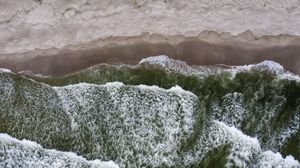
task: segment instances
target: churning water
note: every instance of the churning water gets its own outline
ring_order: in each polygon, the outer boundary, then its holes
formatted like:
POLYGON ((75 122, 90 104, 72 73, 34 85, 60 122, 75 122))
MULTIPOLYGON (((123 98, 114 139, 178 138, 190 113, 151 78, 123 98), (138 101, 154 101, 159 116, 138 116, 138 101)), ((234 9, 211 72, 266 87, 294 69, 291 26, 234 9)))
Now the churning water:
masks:
POLYGON ((92 67, 73 74, 61 77, 50 77, 28 76, 13 73, 7 70, 0 70, 0 167, 144 167, 299 167, 300 151, 300 77, 284 71, 282 66, 274 62, 267 61, 254 65, 230 67, 212 66, 190 66, 181 61, 170 59, 165 56, 157 56, 144 59, 137 66, 103 64, 92 67))

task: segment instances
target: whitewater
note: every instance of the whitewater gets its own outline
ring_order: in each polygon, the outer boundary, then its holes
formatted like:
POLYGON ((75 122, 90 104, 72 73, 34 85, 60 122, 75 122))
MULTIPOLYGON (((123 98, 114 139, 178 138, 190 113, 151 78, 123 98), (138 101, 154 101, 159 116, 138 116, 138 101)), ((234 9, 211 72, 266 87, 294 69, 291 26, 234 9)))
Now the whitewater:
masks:
POLYGON ((182 167, 300 167, 300 142, 299 138, 300 128, 300 81, 298 76, 284 70, 282 66, 272 61, 267 61, 257 64, 241 66, 191 66, 182 61, 171 59, 166 56, 155 56, 142 59, 138 65, 116 65, 100 64, 69 75, 59 77, 27 75, 15 73, 5 69, 0 69, 0 167, 182 167))

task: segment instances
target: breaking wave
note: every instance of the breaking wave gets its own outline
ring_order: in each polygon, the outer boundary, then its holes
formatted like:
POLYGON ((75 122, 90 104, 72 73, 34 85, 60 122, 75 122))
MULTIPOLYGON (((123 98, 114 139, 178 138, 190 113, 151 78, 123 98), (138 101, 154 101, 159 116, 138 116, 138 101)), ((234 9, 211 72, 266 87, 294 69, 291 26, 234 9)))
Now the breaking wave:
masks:
POLYGON ((25 165, 30 167, 164 167, 299 167, 300 152, 300 78, 284 70, 282 66, 274 62, 266 61, 258 64, 243 66, 190 66, 181 61, 171 59, 166 56, 155 56, 141 60, 139 64, 134 66, 101 64, 67 76, 59 77, 28 76, 14 73, 7 70, 0 70, 0 144, 0 166, 21 167, 25 165))

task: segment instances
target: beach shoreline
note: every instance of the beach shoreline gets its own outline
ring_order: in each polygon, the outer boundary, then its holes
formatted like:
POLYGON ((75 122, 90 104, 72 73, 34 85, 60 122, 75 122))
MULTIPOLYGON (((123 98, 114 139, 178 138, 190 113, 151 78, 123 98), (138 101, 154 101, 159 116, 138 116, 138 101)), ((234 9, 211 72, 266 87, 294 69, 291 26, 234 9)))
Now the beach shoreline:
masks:
POLYGON ((257 37, 249 30, 237 35, 231 35, 227 33, 221 33, 210 31, 201 32, 197 37, 187 37, 179 35, 175 36, 165 36, 156 34, 152 35, 145 33, 139 36, 127 37, 112 37, 105 39, 100 39, 88 43, 77 45, 69 45, 59 49, 55 48, 45 49, 36 49, 28 52, 8 54, 0 54, 0 67, 10 69, 15 72, 24 71, 28 70, 39 74, 57 76, 69 74, 100 63, 117 64, 136 64, 142 59, 149 56, 162 55, 166 55, 170 57, 184 61, 191 65, 214 65, 218 64, 233 65, 241 65, 257 63, 266 60, 271 60, 280 63, 288 70, 296 74, 300 74, 300 37, 291 35, 263 36, 257 37))

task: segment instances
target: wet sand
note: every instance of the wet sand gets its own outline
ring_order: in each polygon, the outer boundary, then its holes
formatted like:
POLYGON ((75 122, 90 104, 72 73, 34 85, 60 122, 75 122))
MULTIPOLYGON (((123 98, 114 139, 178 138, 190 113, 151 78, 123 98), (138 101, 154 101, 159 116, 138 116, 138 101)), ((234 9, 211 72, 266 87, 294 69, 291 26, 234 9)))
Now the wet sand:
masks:
MULTIPOLYGON (((168 41, 160 42, 157 39, 155 42, 143 39, 136 40, 129 44, 123 44, 110 43, 110 45, 97 47, 97 43, 93 44, 93 47, 83 47, 73 46, 61 49, 38 50, 31 52, 15 54, 0 55, 0 67, 10 69, 16 72, 27 70, 37 73, 45 75, 59 76, 68 74, 100 63, 119 64, 137 64, 143 58, 156 55, 164 55, 185 61, 191 65, 213 65, 217 64, 236 65, 240 65, 256 63, 266 60, 272 60, 277 62, 284 66, 287 70, 300 75, 300 44, 296 41, 285 44, 280 44, 273 41, 272 45, 265 45, 262 42, 258 43, 256 38, 255 43, 248 43, 246 40, 250 37, 246 36, 240 41, 224 40, 216 42, 211 42, 211 39, 201 40, 196 38, 184 39, 175 42, 170 39, 168 41)), ((265 44, 269 41, 265 40, 265 44)))

